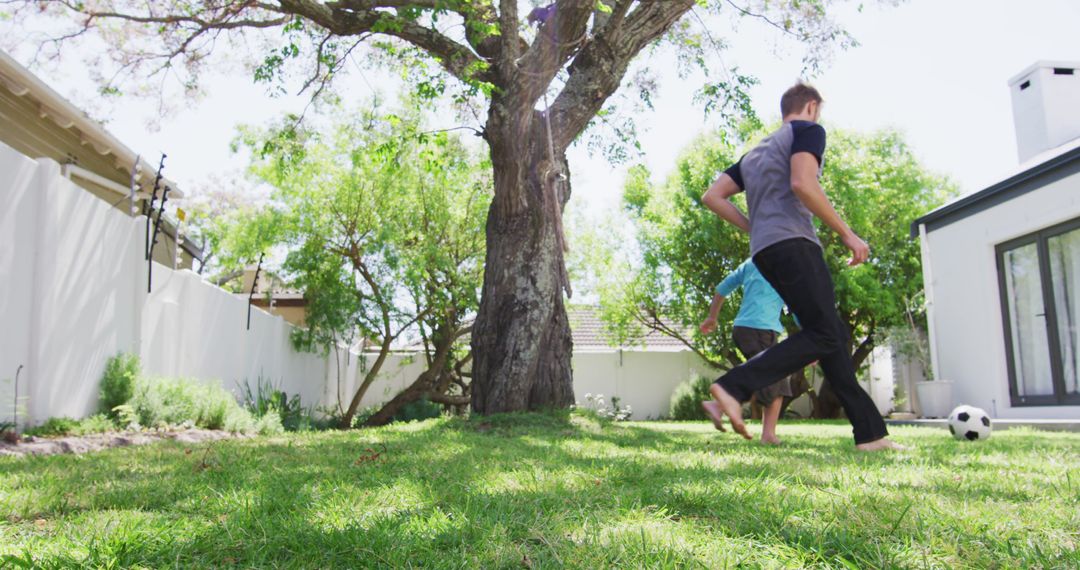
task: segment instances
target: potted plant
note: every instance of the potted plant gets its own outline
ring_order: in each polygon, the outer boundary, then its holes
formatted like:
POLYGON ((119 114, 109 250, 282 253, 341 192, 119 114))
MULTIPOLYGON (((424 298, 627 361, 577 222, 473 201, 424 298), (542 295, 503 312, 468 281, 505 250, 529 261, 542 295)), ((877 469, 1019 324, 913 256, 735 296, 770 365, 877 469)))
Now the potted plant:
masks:
POLYGON ((915 392, 922 417, 929 418, 945 418, 953 407, 952 395, 953 383, 948 380, 935 378, 925 323, 926 318, 923 300, 919 297, 906 301, 905 306, 906 325, 892 329, 890 334, 892 347, 897 354, 905 356, 920 366, 923 380, 915 382, 915 392))

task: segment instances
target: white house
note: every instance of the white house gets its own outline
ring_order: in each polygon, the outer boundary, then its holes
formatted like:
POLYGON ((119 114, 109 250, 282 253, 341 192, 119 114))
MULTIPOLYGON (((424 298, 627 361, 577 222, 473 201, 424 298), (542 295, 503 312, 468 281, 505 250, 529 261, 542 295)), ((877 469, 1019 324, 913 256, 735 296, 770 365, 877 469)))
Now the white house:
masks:
POLYGON ((1080 63, 1038 62, 1009 80, 1021 167, 1019 173, 983 190, 946 205, 915 220, 911 233, 920 236, 933 366, 936 378, 953 382, 950 406, 963 403, 985 408, 993 417, 1016 419, 1080 419, 1080 223, 1080 63))

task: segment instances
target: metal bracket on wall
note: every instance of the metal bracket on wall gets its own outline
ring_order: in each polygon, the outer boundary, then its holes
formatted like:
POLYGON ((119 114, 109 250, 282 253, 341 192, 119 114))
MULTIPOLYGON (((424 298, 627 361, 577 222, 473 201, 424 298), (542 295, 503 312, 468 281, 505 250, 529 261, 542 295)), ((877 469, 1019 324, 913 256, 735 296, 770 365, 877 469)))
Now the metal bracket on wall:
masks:
POLYGON ((163 153, 159 163, 159 167, 150 198, 146 211, 147 221, 146 219, 145 242, 146 247, 145 258, 148 262, 150 260, 151 252, 150 232, 151 226, 150 224, 157 195, 163 175, 164 162, 167 156, 163 153))
POLYGON ((264 259, 265 253, 261 253, 249 294, 247 312, 247 321, 246 330, 250 330, 252 300, 254 296, 261 270, 261 266, 264 259))
POLYGON ((18 427, 18 422, 17 418, 18 414, 18 391, 19 379, 21 371, 24 367, 24 365, 20 364, 17 369, 14 384, 13 407, 12 423, 17 433, 18 427))
POLYGON ((148 293, 151 293, 152 279, 152 252, 157 240, 161 227, 161 222, 164 215, 164 209, 167 201, 170 188, 169 186, 165 186, 162 191, 162 199, 160 203, 160 207, 155 222, 147 258, 148 268, 148 293))

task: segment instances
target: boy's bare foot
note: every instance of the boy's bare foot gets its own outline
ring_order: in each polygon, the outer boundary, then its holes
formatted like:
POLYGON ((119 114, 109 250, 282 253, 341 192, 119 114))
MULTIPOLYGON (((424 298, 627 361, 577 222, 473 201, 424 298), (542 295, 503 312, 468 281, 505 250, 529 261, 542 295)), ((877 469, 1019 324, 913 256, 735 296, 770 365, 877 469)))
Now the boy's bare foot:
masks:
POLYGON ((714 425, 716 429, 722 432, 727 432, 723 425, 723 415, 716 401, 711 400, 701 401, 701 406, 714 425))
POLYGON ((888 450, 895 451, 905 451, 909 448, 885 438, 882 438, 871 442, 856 445, 856 450, 867 452, 884 451, 888 450))
POLYGON ((721 413, 728 416, 733 429, 743 437, 748 440, 752 439, 742 419, 742 408, 738 401, 717 384, 713 383, 711 387, 710 391, 714 398, 721 413))
POLYGON ((767 436, 763 434, 761 437, 761 443, 763 444, 776 446, 781 444, 781 440, 777 436, 773 435, 771 436, 767 436))

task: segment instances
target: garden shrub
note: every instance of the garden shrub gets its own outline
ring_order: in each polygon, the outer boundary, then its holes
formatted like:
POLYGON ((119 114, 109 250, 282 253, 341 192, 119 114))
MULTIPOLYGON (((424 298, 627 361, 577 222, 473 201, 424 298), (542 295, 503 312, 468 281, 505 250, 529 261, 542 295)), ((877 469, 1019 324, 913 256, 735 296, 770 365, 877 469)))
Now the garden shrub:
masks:
POLYGON ((393 417, 391 422, 407 422, 440 417, 442 410, 441 405, 422 398, 404 405, 393 417))
POLYGON ((286 432, 282 423, 281 416, 276 410, 272 408, 260 417, 254 420, 253 430, 260 435, 276 435, 286 432))
POLYGON ((116 430, 117 426, 115 421, 105 414, 96 414, 80 421, 72 435, 83 435, 99 433, 104 433, 116 430))
POLYGON ((69 417, 50 417, 42 425, 26 429, 23 434, 28 435, 42 437, 53 437, 64 436, 72 434, 79 425, 79 421, 69 417))
POLYGON ((277 414, 284 429, 288 431, 301 431, 313 429, 315 422, 310 411, 303 408, 299 394, 294 394, 291 398, 283 391, 275 387, 270 381, 265 381, 260 375, 254 388, 246 379, 241 389, 241 401, 246 409, 256 418, 261 418, 272 412, 277 414))
POLYGON ((90 434, 105 433, 116 429, 116 423, 105 414, 97 414, 79 421, 68 417, 53 417, 46 420, 42 425, 25 430, 26 435, 41 437, 81 436, 90 434))
POLYGON ((199 428, 242 432, 248 432, 254 430, 255 422, 251 414, 240 406, 232 394, 220 386, 201 383, 195 380, 180 378, 139 378, 135 384, 134 394, 130 402, 139 424, 150 427, 161 427, 181 424, 188 420, 199 428))
POLYGON ((705 414, 701 407, 701 402, 712 398, 709 390, 712 382, 709 378, 701 376, 695 373, 691 375, 690 379, 677 386, 672 395, 670 409, 670 420, 703 420, 707 419, 705 414))
POLYGON ((138 356, 131 354, 121 353, 110 358, 106 365, 100 385, 100 393, 101 411, 111 418, 117 418, 114 409, 118 406, 126 404, 133 397, 135 381, 141 376, 141 366, 138 356))

